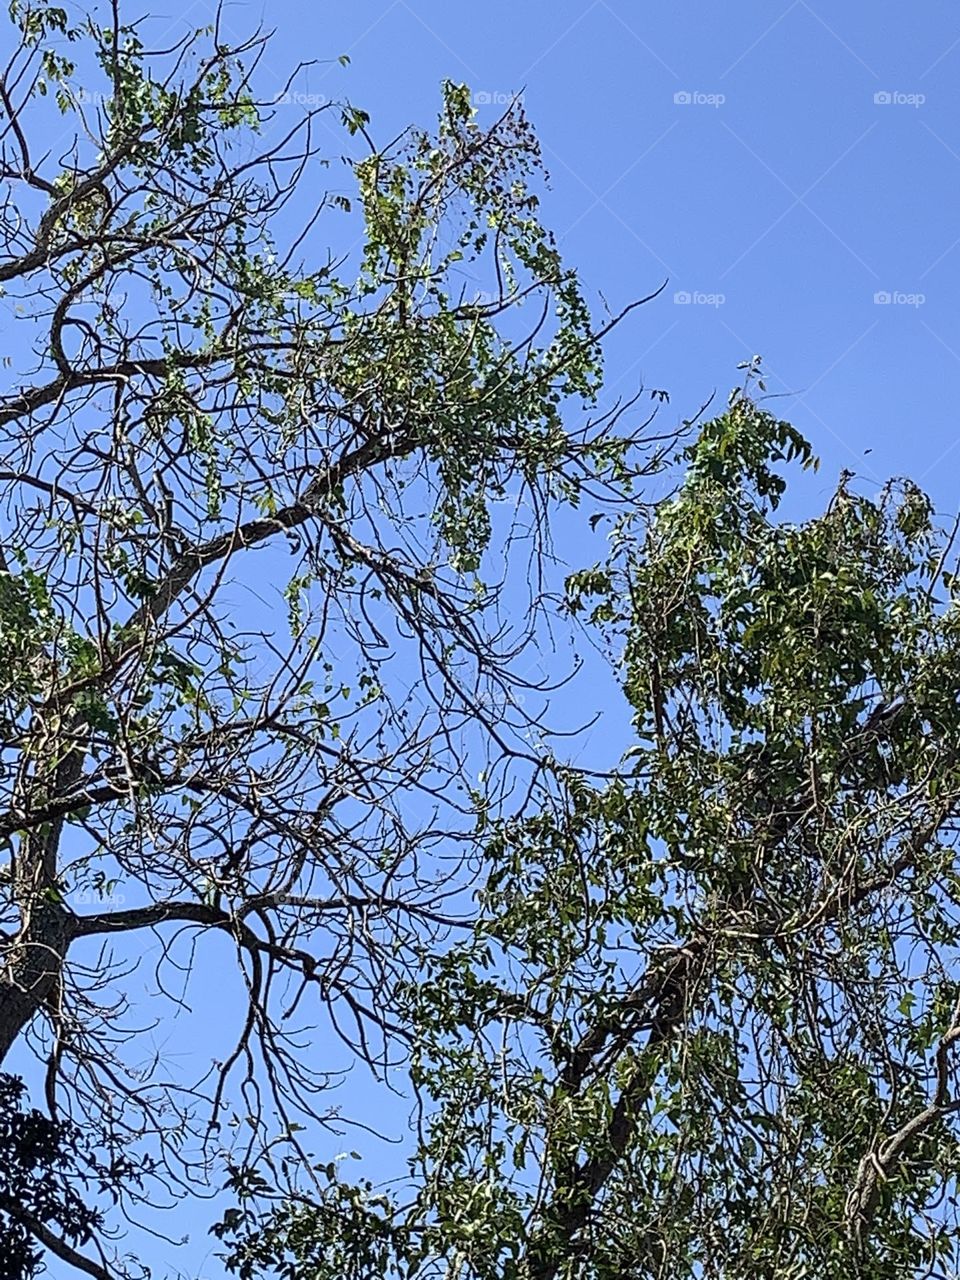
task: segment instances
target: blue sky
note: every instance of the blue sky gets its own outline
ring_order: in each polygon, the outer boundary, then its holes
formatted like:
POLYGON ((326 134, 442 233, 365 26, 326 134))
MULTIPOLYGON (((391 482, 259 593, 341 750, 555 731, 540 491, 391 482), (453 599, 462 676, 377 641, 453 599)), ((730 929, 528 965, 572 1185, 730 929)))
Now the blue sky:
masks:
POLYGON ((377 139, 435 115, 438 80, 449 75, 494 100, 481 114, 490 117, 504 97, 520 91, 540 137, 553 185, 544 214, 589 287, 615 308, 669 280, 664 295, 633 318, 609 343, 610 388, 628 391, 640 380, 670 390, 678 418, 692 412, 714 389, 723 395, 736 380, 737 361, 762 353, 781 409, 812 437, 825 462, 820 485, 825 493, 846 465, 870 484, 904 471, 931 487, 939 506, 956 507, 954 406, 960 375, 960 228, 956 216, 960 183, 957 74, 960 67, 960 10, 944 1, 908 8, 890 1, 816 7, 805 1, 655 5, 616 0, 494 0, 478 7, 427 0, 354 0, 351 4, 234 4, 228 20, 240 32, 259 19, 277 31, 263 71, 282 87, 291 61, 349 53, 352 65, 306 67, 294 85, 303 94, 347 95, 371 113, 377 139))
MULTIPOLYGON (((671 392, 670 421, 690 416, 715 391, 721 404, 743 360, 762 353, 776 406, 811 438, 824 463, 818 478, 804 483, 803 502, 823 501, 844 466, 855 471, 869 494, 890 474, 907 473, 929 488, 944 513, 960 507, 955 470, 960 459, 955 408, 960 390, 960 96, 960 8, 943 0, 910 7, 884 0, 833 6, 790 0, 656 5, 616 0, 493 0, 473 6, 434 0, 353 0, 342 4, 233 1, 226 12, 228 28, 239 37, 260 23, 277 31, 261 66, 260 89, 279 93, 299 59, 321 60, 298 73, 293 100, 278 107, 278 126, 310 96, 347 97, 370 112, 373 137, 386 142, 410 122, 429 127, 437 113, 440 79, 464 80, 475 90, 482 119, 491 119, 518 92, 541 138, 552 187, 542 213, 601 311, 604 298, 614 310, 668 282, 662 294, 612 335, 608 348, 608 392, 628 395, 641 383, 671 392)), ((403 1131, 403 1104, 385 1094, 372 1095, 358 1079, 335 1100, 399 1136, 403 1131)), ((177 1233, 195 1228, 195 1241, 177 1260, 194 1279, 220 1274, 208 1258, 209 1205, 177 1215, 177 1233)), ((153 16, 158 26, 202 25, 212 11, 202 3, 153 16)), ((212 1012, 220 992, 212 987, 198 992, 198 1008, 212 1012)), ((346 144, 330 118, 329 152, 340 155, 346 144)), ((187 1049, 190 1032, 177 1028, 170 1051, 187 1049)), ((159 1265, 173 1255, 159 1243, 151 1259, 159 1265)), ((345 1149, 364 1144, 348 1135, 345 1149)))

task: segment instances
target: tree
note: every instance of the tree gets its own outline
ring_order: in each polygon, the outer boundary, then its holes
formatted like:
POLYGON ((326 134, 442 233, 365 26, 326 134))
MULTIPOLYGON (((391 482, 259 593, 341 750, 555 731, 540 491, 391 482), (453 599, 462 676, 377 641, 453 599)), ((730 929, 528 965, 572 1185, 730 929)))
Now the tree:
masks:
POLYGON ((3 1073, 0 1077, 0 1280, 29 1280, 40 1273, 42 1255, 35 1243, 54 1239, 65 1256, 82 1259, 73 1246, 86 1242, 101 1223, 100 1216, 83 1202, 68 1175, 84 1174, 83 1163, 92 1166, 79 1129, 68 1122, 51 1120, 36 1109, 24 1110, 22 1104, 26 1089, 21 1078, 3 1073))
MULTIPOLYGON (((219 24, 153 50, 144 23, 72 17, 61 7, 13 0, 18 45, 0 80, 2 205, 0 280, 18 332, 0 405, 0 726, 0 1059, 25 1040, 44 1063, 49 1117, 78 1120, 114 1173, 103 1190, 124 1212, 208 1185, 231 1124, 250 1123, 256 1143, 327 1117, 332 1058, 308 1061, 302 1027, 324 1015, 353 1054, 382 1067, 392 1035, 404 1039, 399 989, 470 912, 469 871, 487 815, 522 809, 544 772, 544 753, 523 736, 524 653, 541 625, 548 512, 590 493, 629 503, 631 482, 656 462, 623 404, 599 413, 600 339, 577 282, 538 217, 538 146, 518 103, 488 130, 477 125, 465 87, 446 83, 437 133, 411 130, 385 150, 373 146, 363 111, 331 104, 292 114, 256 97, 260 37, 231 48, 219 24), (201 1079, 171 1073, 141 1024, 186 1009, 186 989, 197 976, 242 995, 246 1007, 231 1044, 210 1047, 201 1079), (341 122, 358 198, 316 192, 320 116, 341 122), (287 621, 251 589, 282 585, 287 621), (531 572, 526 608, 512 567, 520 551, 531 572), (149 1012, 136 1002, 144 963, 154 974, 149 1012), (316 243, 343 234, 342 256, 316 243), (360 230, 360 261, 351 264, 350 237, 360 230), (33 140, 61 136, 59 155, 33 140), (512 552, 504 577, 492 549, 512 552)), ((110 1255, 80 1268, 97 1277, 137 1270, 134 1258, 110 1255)), ((70 1264, 77 1250, 48 1230, 40 1243, 70 1264)))
POLYGON ((295 1197, 235 1181, 238 1202, 218 1227, 236 1275, 456 1277, 460 1280, 702 1280, 955 1277, 960 1254, 956 1183, 960 1145, 960 877, 957 854, 960 783, 960 613, 954 534, 938 530, 928 498, 908 480, 865 498, 846 473, 822 514, 794 523, 775 514, 786 487, 780 463, 815 464, 808 442, 753 399, 753 367, 746 384, 683 452, 683 483, 648 517, 620 522, 607 562, 569 578, 568 607, 608 639, 634 718, 636 742, 605 784, 559 769, 553 807, 491 827, 480 920, 470 940, 449 949, 409 1001, 419 1032, 414 1064, 421 1138, 404 1194, 356 1182, 329 1167, 324 1195, 295 1197))

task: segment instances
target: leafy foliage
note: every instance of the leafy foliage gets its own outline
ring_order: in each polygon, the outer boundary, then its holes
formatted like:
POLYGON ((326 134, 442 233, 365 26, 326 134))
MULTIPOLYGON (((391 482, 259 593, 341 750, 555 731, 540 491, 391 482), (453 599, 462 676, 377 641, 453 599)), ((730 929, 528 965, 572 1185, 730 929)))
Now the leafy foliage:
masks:
POLYGON ((558 767, 553 806, 492 825, 479 923, 471 939, 450 949, 408 993, 419 1035, 414 1064, 421 1138, 407 1189, 374 1201, 372 1188, 341 1186, 327 1194, 366 1208, 332 1225, 321 1201, 310 1210, 308 1241, 267 1195, 241 1197, 229 1228, 236 1272, 247 1277, 283 1243, 289 1280, 345 1274, 490 1280, 701 1280, 950 1277, 960 1258, 957 1200, 960 1009, 960 879, 957 872, 957 816, 960 803, 960 619, 950 537, 937 530, 928 498, 906 480, 866 498, 845 474, 823 514, 797 522, 778 519, 787 462, 816 465, 807 441, 749 397, 755 372, 682 455, 683 483, 651 516, 619 523, 608 562, 569 579, 568 606, 608 638, 634 718, 636 738, 616 776, 600 786, 558 767), (342 1231, 355 1251, 378 1249, 343 1272, 342 1231))
POLYGON ((78 1127, 64 1120, 51 1120, 36 1109, 23 1110, 25 1087, 21 1079, 5 1073, 0 1076, 0 1280, 29 1280, 42 1272, 41 1251, 34 1247, 34 1229, 55 1226, 63 1238, 76 1244, 86 1243, 93 1229, 101 1225, 100 1215, 88 1208, 68 1178, 87 1157, 78 1127))
MULTIPOLYGON (((403 993, 424 960, 469 923, 481 815, 520 811, 540 784, 522 693, 542 613, 549 514, 589 490, 600 503, 632 504, 632 483, 657 463, 626 403, 598 413, 602 335, 539 213, 540 152, 519 103, 489 130, 479 127, 464 86, 444 84, 438 125, 377 148, 365 113, 346 102, 306 110, 257 96, 260 38, 232 44, 220 22, 151 47, 151 22, 14 0, 12 56, 0 76, 0 286, 16 321, 0 407, 0 1058, 24 1038, 46 1068, 47 1096, 115 1157, 111 1185, 121 1216, 204 1188, 244 1133, 243 1155, 336 1114, 324 1096, 344 1058, 302 1051, 319 1018, 337 1052, 381 1071, 408 1052, 403 993), (188 1015, 183 979, 216 971, 212 988, 237 1021, 226 1042, 197 1015, 199 1079, 144 1049, 138 994, 149 991, 149 1019, 188 1015), (344 190, 321 194, 318 115, 340 122, 351 156, 344 190), (498 569, 504 547, 523 546, 534 572, 521 595, 514 566, 498 569), (482 788, 465 764, 469 747, 488 765, 482 788)), ((108 1244, 100 1263, 50 1231, 40 1241, 64 1263, 103 1278, 144 1270, 108 1244)))

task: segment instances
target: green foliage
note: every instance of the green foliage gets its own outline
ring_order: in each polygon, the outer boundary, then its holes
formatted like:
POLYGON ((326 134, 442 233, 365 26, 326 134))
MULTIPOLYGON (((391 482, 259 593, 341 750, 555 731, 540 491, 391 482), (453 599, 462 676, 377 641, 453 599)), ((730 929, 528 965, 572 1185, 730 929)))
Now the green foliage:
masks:
MULTIPOLYGON (((630 506, 632 481, 656 466, 639 429, 617 427, 629 404, 598 414, 602 338, 538 208, 544 182, 536 139, 518 103, 490 128, 480 128, 465 85, 442 85, 439 122, 379 149, 368 113, 346 102, 316 107, 257 97, 262 39, 227 45, 222 21, 169 44, 165 23, 115 5, 85 15, 38 0, 12 0, 12 52, 0 76, 6 220, 0 218, 0 279, 19 328, 0 398, 0 971, 0 1057, 23 1038, 43 1059, 49 1104, 79 1117, 100 1149, 121 1151, 102 1183, 128 1216, 204 1185, 240 1123, 267 1152, 278 1122, 318 1123, 333 1032, 378 1070, 431 957, 445 954, 455 902, 470 907, 462 867, 479 866, 487 828, 527 805, 530 716, 520 710, 547 597, 549 518, 559 503, 575 506, 586 483, 598 505, 630 506), (200 1045, 223 1029, 195 1023, 197 1060, 215 1063, 199 1082, 134 1045, 145 1022, 190 1016, 189 984, 212 963, 238 1017, 234 1046, 200 1045), (347 173, 323 194, 320 112, 342 125, 347 173), (509 602, 497 565, 522 537, 532 574, 508 566, 509 602), (506 497, 535 513, 528 529, 507 531, 506 497), (479 781, 466 764, 464 742, 491 767, 479 781), (304 1028, 320 1024, 316 1054, 303 1052, 304 1028)), ((407 1236, 389 1227, 390 1207, 330 1176, 326 1200, 299 1208, 283 1242, 264 1235, 253 1258, 266 1267, 324 1235, 323 1256, 339 1277, 387 1265, 407 1236)), ((122 1258, 103 1232, 103 1267, 53 1235, 38 1238, 61 1262, 95 1275, 138 1275, 134 1252, 122 1258)), ((467 1231, 473 1194, 462 1179, 443 1202, 467 1231)), ((509 1206, 490 1173, 482 1212, 490 1222, 509 1206)), ((237 1194, 264 1184, 244 1168, 237 1194)))
MULTIPOLYGON (((960 1254, 956 1174, 960 1140, 960 985, 960 877, 956 871, 960 768, 960 616, 949 539, 935 525, 929 500, 907 480, 862 497, 846 474, 822 514, 797 522, 774 518, 785 494, 784 464, 816 465, 807 442, 740 391, 683 453, 684 482, 648 519, 620 522, 609 562, 571 577, 568 602, 615 646, 638 737, 617 777, 598 787, 557 766, 552 802, 538 814, 490 825, 479 923, 469 940, 424 963, 426 972, 408 991, 410 1021, 419 1029, 412 1076, 424 1113, 409 1184, 371 1221, 345 1217, 338 1228, 385 1248, 365 1275, 493 1280, 701 1280, 847 1280, 952 1275, 960 1254)), ((319 1215, 283 1275, 320 1280, 337 1275, 339 1237, 319 1215)), ((284 1211, 263 1211, 227 1224, 241 1243, 286 1240, 284 1211)))
POLYGON ((55 1227, 72 1243, 86 1243, 94 1229, 102 1225, 102 1216, 86 1207, 76 1184, 77 1177, 94 1171, 83 1136, 77 1125, 65 1120, 51 1120, 35 1108, 24 1109, 25 1087, 20 1077, 0 1073, 0 1280, 30 1280, 44 1271, 41 1252, 36 1248, 31 1226, 39 1222, 46 1230, 55 1227))

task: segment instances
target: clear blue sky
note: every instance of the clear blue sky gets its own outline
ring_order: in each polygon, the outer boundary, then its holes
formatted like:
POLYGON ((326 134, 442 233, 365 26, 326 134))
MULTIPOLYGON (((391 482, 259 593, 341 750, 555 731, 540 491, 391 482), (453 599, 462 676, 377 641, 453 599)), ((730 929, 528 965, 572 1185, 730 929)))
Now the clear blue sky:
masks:
POLYGON ((240 32, 257 19, 277 31, 267 63, 280 89, 293 60, 350 53, 350 65, 306 68, 295 85, 302 93, 345 94, 372 113, 375 136, 385 139, 408 122, 428 123, 436 112, 438 80, 447 75, 495 98, 520 91, 541 139, 553 186, 545 215, 588 284, 615 308, 670 279, 663 297, 642 311, 609 345, 611 384, 628 391, 638 380, 670 390, 678 417, 690 412, 714 389, 726 394, 739 360, 761 352, 768 368, 770 391, 792 393, 778 406, 811 436, 824 460, 823 490, 846 465, 870 481, 906 471, 928 486, 943 509, 957 507, 956 465, 960 460, 955 410, 960 382, 960 8, 943 0, 908 7, 890 0, 815 6, 804 0, 660 4, 613 0, 493 0, 477 6, 440 0, 352 0, 348 3, 234 3, 228 19, 240 32), (701 297, 688 303, 674 301, 676 293, 701 297))
MULTIPOLYGON (((373 136, 387 142, 407 123, 432 124, 442 77, 463 80, 494 101, 480 109, 490 120, 502 101, 520 91, 540 137, 553 184, 543 212, 598 304, 601 293, 613 310, 669 281, 664 293, 613 336, 608 349, 609 387, 627 394, 640 383, 670 391, 676 421, 692 413, 715 390, 721 400, 736 380, 737 362, 762 353, 778 409, 809 434, 825 464, 808 498, 826 497, 843 466, 857 471, 867 492, 892 473, 908 473, 931 490, 941 511, 960 508, 955 475, 960 454, 956 409, 960 378, 960 6, 940 0, 909 6, 889 0, 813 6, 805 0, 656 4, 619 0, 492 0, 476 5, 440 0, 350 0, 346 3, 235 0, 227 9, 228 28, 241 37, 259 22, 277 32, 262 67, 260 88, 281 90, 298 59, 351 57, 348 69, 330 62, 303 70, 293 86, 300 95, 346 96, 371 113, 373 136)), ((178 1215, 178 1231, 196 1228, 195 1242, 176 1260, 194 1280, 221 1274, 207 1256, 209 1205, 178 1215)), ((403 1105, 356 1082, 337 1100, 400 1136, 403 1105)), ((155 30, 204 24, 212 13, 206 2, 154 14, 155 30)), ((331 153, 343 150, 342 133, 330 127, 331 153)), ((158 1245, 150 1258, 159 1266, 173 1256, 158 1245)))

